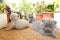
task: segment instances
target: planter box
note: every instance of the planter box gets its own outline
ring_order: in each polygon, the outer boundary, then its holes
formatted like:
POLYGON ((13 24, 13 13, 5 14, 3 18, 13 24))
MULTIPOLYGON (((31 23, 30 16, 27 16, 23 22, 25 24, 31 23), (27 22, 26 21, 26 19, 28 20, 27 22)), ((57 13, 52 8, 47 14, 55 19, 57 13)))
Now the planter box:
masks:
POLYGON ((47 12, 40 14, 36 14, 36 20, 40 20, 46 18, 54 18, 54 13, 52 12, 47 12))
POLYGON ((7 24, 7 14, 0 14, 0 29, 6 26, 7 24))
POLYGON ((54 18, 54 13, 52 12, 47 12, 43 13, 43 18, 54 18))

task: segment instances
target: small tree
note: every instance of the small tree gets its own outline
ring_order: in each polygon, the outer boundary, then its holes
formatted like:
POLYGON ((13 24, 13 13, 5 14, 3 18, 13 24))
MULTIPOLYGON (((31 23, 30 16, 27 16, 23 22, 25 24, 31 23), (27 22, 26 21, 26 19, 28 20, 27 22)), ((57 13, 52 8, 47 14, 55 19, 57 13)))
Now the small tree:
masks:
POLYGON ((26 17, 27 13, 32 12, 32 8, 31 7, 33 4, 31 2, 27 3, 28 0, 21 0, 21 3, 19 9, 21 13, 24 12, 25 18, 26 19, 27 19, 27 15, 26 17))
POLYGON ((14 1, 12 4, 11 2, 12 8, 11 10, 13 11, 17 11, 18 12, 19 11, 19 7, 17 7, 17 5, 14 1))
POLYGON ((40 2, 42 3, 38 2, 35 4, 35 9, 36 13, 40 13, 45 12, 45 10, 46 6, 44 1, 40 2))

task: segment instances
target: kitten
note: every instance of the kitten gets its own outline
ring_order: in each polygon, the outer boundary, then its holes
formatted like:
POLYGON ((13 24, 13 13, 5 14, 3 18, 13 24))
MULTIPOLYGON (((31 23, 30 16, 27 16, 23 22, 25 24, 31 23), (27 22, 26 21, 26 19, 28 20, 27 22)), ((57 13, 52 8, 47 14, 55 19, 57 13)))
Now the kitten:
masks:
POLYGON ((25 20, 19 18, 21 17, 16 13, 13 13, 10 15, 11 23, 8 29, 6 30, 10 30, 14 28, 19 29, 21 29, 29 27, 29 22, 25 20))
POLYGON ((33 30, 34 30, 44 35, 50 36, 54 38, 56 38, 56 36, 54 32, 55 28, 56 28, 56 24, 57 22, 55 20, 48 18, 44 19, 40 20, 42 21, 37 21, 33 22, 33 26, 32 24, 33 30))

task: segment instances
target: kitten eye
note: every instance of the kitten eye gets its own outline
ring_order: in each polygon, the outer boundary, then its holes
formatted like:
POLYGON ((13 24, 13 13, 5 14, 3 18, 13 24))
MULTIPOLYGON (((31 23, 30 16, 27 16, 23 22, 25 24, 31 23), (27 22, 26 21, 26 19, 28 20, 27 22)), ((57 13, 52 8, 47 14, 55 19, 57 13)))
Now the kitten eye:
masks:
POLYGON ((41 21, 44 22, 44 20, 41 21))
POLYGON ((19 17, 18 15, 17 17, 19 17))
POLYGON ((52 28, 51 26, 50 28, 52 28))
POLYGON ((49 26, 44 26, 47 27, 49 26))

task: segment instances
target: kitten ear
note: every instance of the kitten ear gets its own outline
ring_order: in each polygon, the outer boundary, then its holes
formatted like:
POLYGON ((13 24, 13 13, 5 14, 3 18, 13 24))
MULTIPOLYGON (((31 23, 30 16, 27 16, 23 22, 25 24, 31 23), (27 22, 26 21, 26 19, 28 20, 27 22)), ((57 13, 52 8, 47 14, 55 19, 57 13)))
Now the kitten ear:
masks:
POLYGON ((41 21, 44 22, 44 20, 41 21))
POLYGON ((44 22, 48 19, 45 18, 41 20, 43 21, 41 22, 44 22))
POLYGON ((57 24, 57 21, 54 21, 55 24, 57 24))

